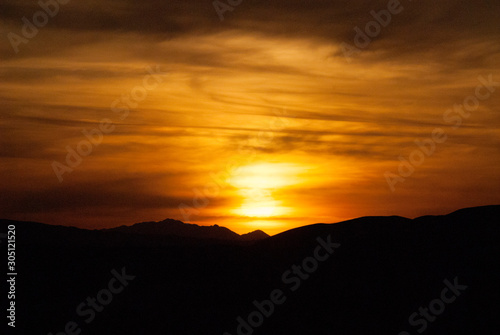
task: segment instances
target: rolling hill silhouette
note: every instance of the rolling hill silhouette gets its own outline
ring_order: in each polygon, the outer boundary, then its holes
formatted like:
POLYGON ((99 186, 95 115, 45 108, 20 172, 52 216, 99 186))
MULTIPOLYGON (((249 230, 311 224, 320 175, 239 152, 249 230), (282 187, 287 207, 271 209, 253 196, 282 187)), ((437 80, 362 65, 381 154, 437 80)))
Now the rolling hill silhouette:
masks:
POLYGON ((365 217, 334 224, 316 224, 293 229, 271 237, 255 231, 250 239, 218 226, 206 228, 169 220, 104 230, 88 230, 29 222, 0 220, 1 233, 5 233, 7 224, 16 224, 17 259, 19 270, 17 303, 18 309, 16 331, 22 334, 60 334, 70 320, 75 322, 83 334, 264 334, 268 335, 289 334, 419 334, 498 334, 500 259, 500 206, 486 206, 460 210, 444 216, 427 216, 411 219, 400 217, 365 217), (106 305, 89 322, 77 312, 77 307, 89 297, 95 297, 107 286, 114 270, 124 269, 135 278, 106 305), (419 315, 408 320, 422 308, 429 318, 419 315))

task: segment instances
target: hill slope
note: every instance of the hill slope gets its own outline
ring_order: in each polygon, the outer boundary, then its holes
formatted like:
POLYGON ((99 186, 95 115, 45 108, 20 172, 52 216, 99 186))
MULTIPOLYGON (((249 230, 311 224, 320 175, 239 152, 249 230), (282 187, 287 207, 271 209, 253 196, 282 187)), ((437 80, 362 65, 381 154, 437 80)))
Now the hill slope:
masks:
MULTIPOLYGON (((23 334, 56 333, 63 330, 68 321, 74 321, 84 334, 267 334, 402 334, 417 334, 419 330, 428 334, 497 334, 500 329, 497 323, 500 273, 498 266, 500 259, 500 205, 461 210, 444 216, 427 216, 411 220, 399 217, 367 217, 334 224, 316 224, 295 229, 249 244, 217 242, 209 243, 194 242, 171 243, 173 236, 156 237, 132 233, 93 231, 28 223, 17 223, 17 260, 22 276, 18 277, 18 331, 23 334), (123 269, 135 278, 88 322, 76 311, 79 305, 108 287, 114 269, 119 272, 123 269), (419 315, 427 310, 428 317, 419 315), (281 303, 268 304, 273 299, 281 303)), ((4 231, 7 221, 2 221, 0 233, 4 231)))

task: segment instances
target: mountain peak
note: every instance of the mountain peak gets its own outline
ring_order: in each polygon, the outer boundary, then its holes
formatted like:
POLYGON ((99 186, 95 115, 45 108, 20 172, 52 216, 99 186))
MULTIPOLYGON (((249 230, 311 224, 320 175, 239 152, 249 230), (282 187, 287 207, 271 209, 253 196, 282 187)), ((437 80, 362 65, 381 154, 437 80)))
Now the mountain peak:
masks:
POLYGON ((201 239, 235 240, 248 241, 254 241, 270 237, 264 232, 259 230, 246 234, 240 235, 225 227, 215 224, 211 226, 202 226, 195 224, 187 223, 177 220, 168 218, 158 222, 143 222, 134 224, 130 226, 122 226, 104 230, 126 233, 130 233, 143 235, 174 236, 201 239))
POLYGON ((268 234, 261 230, 256 230, 246 234, 242 234, 241 237, 243 240, 250 241, 254 241, 264 239, 270 237, 268 234))

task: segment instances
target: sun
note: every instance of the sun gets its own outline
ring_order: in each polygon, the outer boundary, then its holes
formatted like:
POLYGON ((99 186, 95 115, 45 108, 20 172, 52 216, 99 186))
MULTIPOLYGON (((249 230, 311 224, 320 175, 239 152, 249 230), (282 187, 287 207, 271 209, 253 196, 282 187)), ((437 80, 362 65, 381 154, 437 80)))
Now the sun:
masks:
POLYGON ((235 209, 233 212, 238 215, 242 216, 262 218, 265 217, 271 217, 281 215, 286 213, 285 207, 281 206, 281 202, 276 200, 273 196, 272 190, 260 187, 255 187, 253 188, 243 188, 239 190, 239 193, 244 196, 244 200, 240 208, 235 209))
POLYGON ((257 163, 241 167, 229 181, 230 184, 237 189, 238 193, 243 199, 241 206, 231 211, 236 215, 248 217, 261 218, 275 217, 285 215, 291 213, 291 208, 284 206, 281 201, 276 199, 276 192, 296 183, 297 166, 292 164, 278 163, 257 163))
POLYGON ((271 217, 273 216, 275 212, 277 207, 276 206, 272 206, 262 207, 256 204, 252 204, 254 205, 247 206, 243 206, 234 212, 237 214, 242 215, 240 216, 255 217, 259 218, 266 217, 271 217))

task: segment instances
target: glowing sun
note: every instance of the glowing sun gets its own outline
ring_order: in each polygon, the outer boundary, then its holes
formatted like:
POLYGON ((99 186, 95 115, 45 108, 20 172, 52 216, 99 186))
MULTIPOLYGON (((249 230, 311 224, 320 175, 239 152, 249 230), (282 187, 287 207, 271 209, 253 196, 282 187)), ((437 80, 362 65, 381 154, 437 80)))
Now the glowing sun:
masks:
POLYGON ((276 200, 275 195, 277 191, 296 183, 297 179, 298 167, 292 164, 278 163, 258 163, 241 167, 228 182, 237 189, 239 194, 243 198, 243 202, 239 208, 233 210, 233 213, 240 216, 264 218, 265 217, 272 217, 281 216, 289 213, 291 209, 282 205, 282 201, 276 200))

